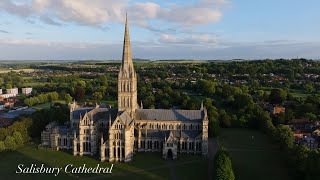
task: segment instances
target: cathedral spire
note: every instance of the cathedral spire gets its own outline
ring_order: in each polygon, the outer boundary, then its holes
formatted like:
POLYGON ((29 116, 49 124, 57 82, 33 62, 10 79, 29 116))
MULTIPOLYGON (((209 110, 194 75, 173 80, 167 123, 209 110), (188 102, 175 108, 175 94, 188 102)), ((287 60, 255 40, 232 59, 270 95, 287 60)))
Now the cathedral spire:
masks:
POLYGON ((124 40, 123 47, 122 64, 122 68, 125 69, 130 68, 128 67, 133 68, 132 63, 132 55, 130 41, 129 29, 127 13, 126 16, 125 29, 124 40))
POLYGON ((132 61, 132 55, 130 43, 130 41, 128 19, 126 15, 125 31, 124 38, 123 51, 121 68, 120 68, 118 76, 118 111, 127 111, 132 119, 134 118, 134 113, 137 108, 138 110, 137 95, 137 81, 136 72, 134 71, 134 67, 132 61))

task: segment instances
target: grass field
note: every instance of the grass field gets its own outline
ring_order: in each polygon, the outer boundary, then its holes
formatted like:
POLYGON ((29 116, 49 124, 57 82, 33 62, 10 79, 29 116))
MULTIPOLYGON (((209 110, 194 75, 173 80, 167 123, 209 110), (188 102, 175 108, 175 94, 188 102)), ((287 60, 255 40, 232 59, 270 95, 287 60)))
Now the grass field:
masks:
POLYGON ((18 72, 22 71, 27 72, 33 72, 36 70, 34 69, 0 69, 0 73, 7 73, 13 71, 14 72, 18 72))
MULTIPOLYGON (((43 82, 26 82, 22 84, 24 85, 22 86, 29 87, 42 87, 46 85, 57 85, 58 83, 43 82)), ((63 84, 68 84, 66 83, 60 83, 63 84)))
MULTIPOLYGON (((48 103, 38 104, 31 107, 35 109, 38 110, 45 109, 49 109, 51 104, 51 102, 46 102, 48 103)), ((66 102, 62 100, 58 100, 60 101, 55 101, 52 103, 57 103, 66 104, 66 102)))
POLYGON ((98 164, 103 166, 110 167, 111 163, 101 162, 96 159, 96 158, 84 156, 85 157, 73 157, 73 155, 69 153, 60 151, 44 150, 38 150, 36 145, 27 145, 14 152, 10 152, 2 153, 0 157, 0 171, 1 179, 65 179, 104 179, 108 178, 113 179, 197 179, 201 180, 208 179, 208 160, 196 155, 179 155, 177 161, 169 161, 162 159, 160 153, 136 153, 133 161, 129 163, 114 163, 112 175, 108 174, 100 175, 102 174, 68 174, 62 173, 57 177, 51 174, 44 175, 36 174, 15 174, 18 164, 25 164, 29 166, 32 162, 40 166, 43 162, 46 166, 55 167, 63 167, 66 165, 71 163, 75 166, 81 166, 85 163, 87 167, 94 167, 98 164))
POLYGON ((254 130, 242 129, 223 129, 219 138, 219 142, 231 153, 232 161, 236 176, 236 179, 241 180, 285 180, 290 179, 284 160, 281 156, 281 152, 275 147, 273 145, 264 134, 254 130))
MULTIPOLYGON (((308 94, 306 93, 302 90, 294 89, 289 89, 289 93, 294 97, 298 97, 307 98, 307 97, 312 94, 308 94)), ((259 89, 263 90, 268 94, 270 94, 272 89, 274 88, 270 87, 262 87, 259 89)))

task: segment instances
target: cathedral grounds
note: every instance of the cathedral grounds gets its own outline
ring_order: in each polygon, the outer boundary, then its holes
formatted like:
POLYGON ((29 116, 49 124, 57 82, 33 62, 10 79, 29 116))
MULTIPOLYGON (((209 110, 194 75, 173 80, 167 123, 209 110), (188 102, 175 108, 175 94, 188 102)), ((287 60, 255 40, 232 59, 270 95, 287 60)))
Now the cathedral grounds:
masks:
MULTIPOLYGON (((271 139, 269 135, 263 134, 261 129, 255 126, 259 119, 254 116, 253 112, 246 110, 258 106, 257 102, 282 101, 277 103, 294 102, 294 107, 288 107, 288 112, 284 118, 293 117, 302 118, 309 114, 312 121, 315 120, 313 115, 319 116, 318 96, 319 86, 317 74, 320 67, 320 62, 301 59, 291 60, 235 61, 222 62, 202 61, 134 61, 138 76, 138 99, 143 101, 144 108, 169 108, 173 106, 185 109, 199 109, 202 101, 209 107, 211 103, 212 115, 220 115, 215 118, 219 124, 218 141, 226 147, 231 155, 234 169, 237 179, 261 179, 261 173, 267 179, 291 179, 290 174, 297 172, 296 165, 301 163, 286 164, 287 158, 291 158, 279 145, 278 140, 271 139), (253 136, 256 141, 251 141, 253 136)), ((117 107, 117 75, 118 61, 99 62, 72 62, 68 67, 64 61, 56 64, 37 64, 37 62, 31 62, 15 64, 11 62, 5 64, 16 69, 33 67, 36 71, 32 72, 10 73, 0 75, 5 79, 3 86, 9 83, 16 87, 33 86, 35 91, 33 97, 39 98, 40 93, 58 92, 60 98, 50 101, 42 102, 38 101, 30 106, 38 111, 27 118, 35 124, 24 123, 26 118, 22 117, 15 121, 20 124, 10 126, 5 129, 1 127, 0 140, 4 141, 7 132, 20 131, 26 140, 23 145, 16 146, 16 151, 0 152, 5 155, 0 156, 0 173, 4 179, 21 179, 20 175, 14 173, 18 164, 44 164, 51 167, 63 167, 70 162, 76 166, 86 164, 93 168, 100 163, 98 157, 86 156, 74 158, 72 152, 46 150, 38 149, 40 134, 46 124, 54 120, 64 124, 69 118, 69 110, 67 106, 69 95, 80 103, 93 102, 89 106, 94 106, 95 102, 108 104, 113 107, 117 107), (31 127, 26 135, 24 127, 31 127)), ((141 179, 145 178, 166 179, 176 176, 182 179, 208 179, 211 165, 208 160, 196 155, 179 155, 177 161, 166 161, 161 158, 161 153, 137 153, 130 164, 115 163, 111 176, 115 179, 141 179), (175 171, 170 171, 173 166, 175 171)), ((41 175, 25 175, 24 179, 51 179, 55 176, 41 175)), ((284 123, 282 116, 274 117, 269 122, 275 125, 284 123)), ((89 177, 85 174, 73 176, 62 173, 59 178, 64 179, 68 178, 89 177)), ((111 166, 106 161, 105 166, 111 166)), ((298 161, 306 162, 303 158, 298 161)), ((208 131, 212 130, 211 124, 208 131)))

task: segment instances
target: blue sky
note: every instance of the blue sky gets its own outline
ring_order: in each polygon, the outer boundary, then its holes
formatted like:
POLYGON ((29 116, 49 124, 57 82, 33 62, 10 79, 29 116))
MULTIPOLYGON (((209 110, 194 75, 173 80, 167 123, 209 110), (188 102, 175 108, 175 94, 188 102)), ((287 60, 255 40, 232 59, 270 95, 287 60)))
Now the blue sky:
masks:
POLYGON ((253 59, 276 58, 291 58, 300 57, 320 59, 320 10, 320 1, 314 0, 303 1, 298 0, 189 0, 81 0, 0 0, 0 60, 16 60, 27 59, 46 60, 65 59, 69 60, 106 59, 121 59, 125 12, 129 17, 132 46, 134 58, 167 59, 232 59, 236 58, 253 59))

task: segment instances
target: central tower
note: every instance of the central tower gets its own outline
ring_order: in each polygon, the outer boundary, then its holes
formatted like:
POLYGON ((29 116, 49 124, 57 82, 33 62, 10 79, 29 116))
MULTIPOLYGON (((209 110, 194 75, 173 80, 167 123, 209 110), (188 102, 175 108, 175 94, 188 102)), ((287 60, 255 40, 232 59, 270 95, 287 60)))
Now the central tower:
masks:
POLYGON ((137 79, 132 60, 132 56, 130 42, 129 30, 128 23, 128 18, 126 14, 126 16, 125 30, 123 47, 122 62, 119 70, 118 79, 118 110, 119 112, 123 111, 127 111, 130 114, 131 118, 134 118, 134 113, 137 108, 138 104, 137 103, 137 79))

